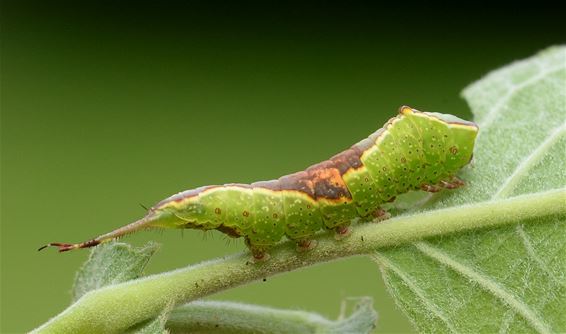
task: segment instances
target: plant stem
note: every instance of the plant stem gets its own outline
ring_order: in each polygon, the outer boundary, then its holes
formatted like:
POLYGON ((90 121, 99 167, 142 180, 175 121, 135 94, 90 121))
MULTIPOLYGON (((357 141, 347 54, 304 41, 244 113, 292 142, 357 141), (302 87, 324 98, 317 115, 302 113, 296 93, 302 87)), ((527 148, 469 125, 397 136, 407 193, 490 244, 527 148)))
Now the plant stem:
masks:
POLYGON ((337 241, 330 235, 321 236, 315 249, 306 253, 297 253, 293 242, 285 242, 273 248, 270 259, 262 263, 252 263, 249 253, 245 252, 176 270, 106 287, 88 293, 62 313, 34 331, 36 333, 113 333, 122 331, 135 324, 156 316, 170 303, 179 304, 195 300, 214 293, 280 273, 311 265, 349 256, 373 253, 377 249, 399 245, 431 237, 469 230, 518 223, 543 223, 548 216, 566 216, 566 188, 529 195, 397 217, 378 224, 367 224, 355 227, 351 235, 343 240, 337 241))

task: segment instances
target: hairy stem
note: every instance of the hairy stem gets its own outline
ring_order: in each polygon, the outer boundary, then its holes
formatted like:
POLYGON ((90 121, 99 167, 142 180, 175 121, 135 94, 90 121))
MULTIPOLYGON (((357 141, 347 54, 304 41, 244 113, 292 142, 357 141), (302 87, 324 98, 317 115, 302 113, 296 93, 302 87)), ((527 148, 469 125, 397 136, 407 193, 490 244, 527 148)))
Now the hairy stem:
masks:
POLYGON ((271 252, 271 260, 261 263, 251 263, 249 253, 245 252, 176 270, 106 287, 88 293, 62 313, 34 331, 36 333, 61 333, 65 332, 96 333, 102 332, 113 333, 122 331, 135 324, 156 316, 170 303, 179 304, 195 300, 220 291, 306 266, 354 255, 372 254, 378 249, 416 241, 431 237, 474 229, 499 226, 523 222, 527 220, 544 223, 544 219, 532 219, 558 215, 566 217, 566 189, 555 190, 507 199, 486 202, 398 217, 378 224, 367 224, 355 227, 351 236, 338 242, 330 235, 320 236, 317 248, 306 253, 296 253, 294 243, 286 242, 275 247, 271 252))

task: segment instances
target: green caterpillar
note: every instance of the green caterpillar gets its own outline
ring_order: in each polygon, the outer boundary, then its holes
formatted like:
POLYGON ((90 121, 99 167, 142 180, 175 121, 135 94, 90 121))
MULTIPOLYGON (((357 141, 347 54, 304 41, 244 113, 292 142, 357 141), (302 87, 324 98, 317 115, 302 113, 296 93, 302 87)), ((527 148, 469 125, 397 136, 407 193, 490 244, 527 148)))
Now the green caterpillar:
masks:
POLYGON ((422 112, 403 105, 396 117, 390 119, 385 126, 346 150, 323 162, 314 165, 303 171, 284 176, 276 180, 256 182, 251 184, 231 184, 207 186, 181 192, 158 203, 140 220, 85 242, 75 244, 51 243, 41 248, 56 246, 61 252, 79 248, 91 247, 138 230, 155 227, 164 228, 188 228, 206 230, 216 229, 232 237, 243 237, 255 260, 267 259, 267 251, 284 236, 297 242, 299 250, 306 250, 316 246, 313 237, 320 229, 334 230, 338 237, 348 235, 350 222, 357 217, 387 218, 387 213, 379 206, 394 200, 397 195, 419 189, 432 192, 459 187, 464 183, 455 177, 456 172, 471 160, 478 128, 476 124, 445 114, 422 112))

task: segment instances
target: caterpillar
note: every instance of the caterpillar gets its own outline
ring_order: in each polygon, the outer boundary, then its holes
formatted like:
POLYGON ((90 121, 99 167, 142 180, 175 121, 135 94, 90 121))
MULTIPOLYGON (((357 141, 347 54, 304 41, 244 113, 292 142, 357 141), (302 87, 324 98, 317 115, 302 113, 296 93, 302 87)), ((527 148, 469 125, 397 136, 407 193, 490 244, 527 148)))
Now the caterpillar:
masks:
POLYGON ((181 192, 161 201, 149 209, 146 216, 130 224, 82 243, 49 243, 39 249, 54 245, 62 252, 80 248, 88 248, 139 230, 149 228, 184 228, 206 230, 217 230, 235 238, 243 237, 255 260, 260 261, 268 257, 268 250, 285 236, 297 243, 298 250, 309 250, 317 244, 313 236, 322 229, 333 230, 338 238, 348 235, 353 218, 387 218, 388 213, 379 207, 385 203, 394 201, 397 196, 412 190, 422 190, 430 192, 457 188, 464 183, 454 175, 472 159, 475 139, 479 129, 475 123, 463 120, 453 115, 419 111, 402 105, 397 116, 390 119, 383 127, 349 148, 325 161, 311 166, 305 170, 284 176, 276 180, 262 181, 249 184, 230 184, 206 186, 181 192))

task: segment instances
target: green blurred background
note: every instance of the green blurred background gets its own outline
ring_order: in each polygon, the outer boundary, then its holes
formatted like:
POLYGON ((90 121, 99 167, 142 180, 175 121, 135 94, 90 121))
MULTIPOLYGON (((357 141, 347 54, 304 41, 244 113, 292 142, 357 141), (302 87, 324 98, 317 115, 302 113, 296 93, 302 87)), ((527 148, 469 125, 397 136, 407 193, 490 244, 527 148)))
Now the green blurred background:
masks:
MULTIPOLYGON (((458 9, 427 5, 386 6, 363 3, 348 6, 325 2, 305 4, 287 2, 234 4, 203 2, 184 4, 170 2, 72 3, 73 2, 2 2, 1 109, 1 332, 29 331, 64 309, 69 303, 74 272, 87 257, 87 250, 60 254, 53 250, 37 253, 37 247, 51 241, 81 241, 135 220, 145 213, 139 204, 148 206, 176 192, 201 185, 271 179, 301 169, 335 154, 377 129, 404 103, 423 110, 451 113, 470 119, 470 111, 459 95, 461 89, 490 70, 532 54, 549 45, 564 42, 560 10, 538 4, 539 8, 494 8, 479 3, 458 9)), ((353 258, 296 271, 210 297, 312 311, 336 318, 342 298, 372 295, 380 317, 376 332, 408 332, 413 330, 384 288, 377 267, 366 258, 353 258)), ((125 240, 137 245, 153 239, 163 246, 149 264, 148 273, 158 273, 245 249, 241 241, 229 244, 219 232, 203 238, 203 232, 189 231, 142 232, 125 240)))

